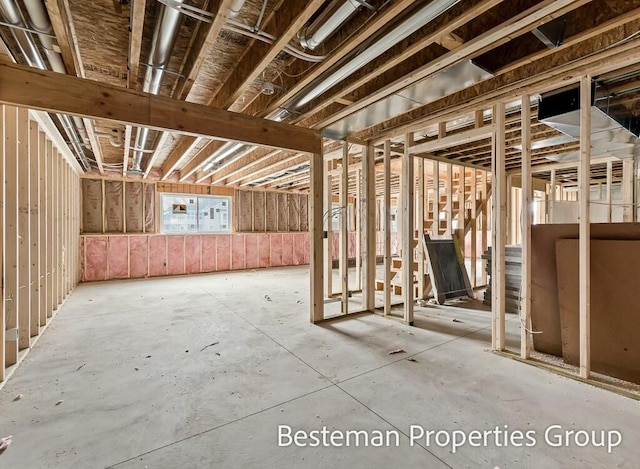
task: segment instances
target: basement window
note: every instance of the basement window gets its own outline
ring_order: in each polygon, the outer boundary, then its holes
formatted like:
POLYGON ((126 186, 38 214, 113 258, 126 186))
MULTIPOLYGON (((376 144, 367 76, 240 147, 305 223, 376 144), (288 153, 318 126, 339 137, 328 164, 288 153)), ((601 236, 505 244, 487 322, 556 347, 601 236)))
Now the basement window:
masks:
POLYGON ((197 196, 189 194, 161 194, 162 217, 161 224, 163 233, 230 233, 230 218, 231 198, 222 196, 197 196))

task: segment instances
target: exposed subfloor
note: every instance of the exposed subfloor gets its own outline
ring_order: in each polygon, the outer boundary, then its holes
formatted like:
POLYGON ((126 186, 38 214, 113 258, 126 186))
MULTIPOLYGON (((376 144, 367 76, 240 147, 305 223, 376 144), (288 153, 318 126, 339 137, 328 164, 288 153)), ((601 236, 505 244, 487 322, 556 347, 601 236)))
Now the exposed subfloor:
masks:
MULTIPOLYGON (((489 312, 460 307, 416 307, 416 328, 370 314, 313 326, 308 321, 308 268, 303 267, 80 285, 63 306, 50 327, 0 393, 0 436, 13 435, 13 443, 0 457, 1 468, 102 468, 335 467, 392 468, 637 467, 640 409, 636 401, 489 352, 490 326, 489 312), (400 435, 399 447, 392 436, 389 447, 278 447, 278 425, 288 425, 294 430, 367 430, 396 430, 400 435), (412 446, 408 437, 411 424, 430 430, 490 430, 508 425, 508 430, 535 431, 535 447, 518 447, 490 437, 486 447, 461 446, 455 451, 421 439, 412 446), (568 430, 619 430, 624 441, 609 454, 602 447, 552 447, 545 442, 544 430, 554 423, 568 430)), ((508 320, 509 338, 518 338, 517 317, 508 320)))

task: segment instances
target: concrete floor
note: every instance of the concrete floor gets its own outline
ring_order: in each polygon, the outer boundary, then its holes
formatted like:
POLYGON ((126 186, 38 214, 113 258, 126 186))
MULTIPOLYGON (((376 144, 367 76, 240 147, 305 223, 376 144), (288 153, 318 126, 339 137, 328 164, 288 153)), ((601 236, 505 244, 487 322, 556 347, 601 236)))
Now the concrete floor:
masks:
MULTIPOLYGON (((308 269, 301 267, 184 277, 80 285, 70 297, 42 338, 0 393, 0 437, 13 434, 13 443, 0 457, 0 468, 102 468, 335 467, 392 468, 637 467, 640 409, 636 401, 489 353, 489 313, 461 307, 416 308, 416 328, 371 314, 317 326, 308 324, 308 269), (396 430, 401 433, 400 447, 277 447, 278 425, 290 425, 294 430, 396 430), (411 447, 408 436, 412 424, 428 430, 489 430, 507 425, 509 430, 535 430, 537 444, 532 447, 501 446, 492 439, 486 447, 462 446, 455 451, 422 440, 411 447), (544 430, 554 423, 567 429, 618 430, 623 434, 623 443, 609 454, 602 447, 551 447, 544 442, 544 430), (401 348, 406 352, 389 356, 390 351, 401 348)), ((517 321, 508 321, 509 336, 517 339, 517 321)))

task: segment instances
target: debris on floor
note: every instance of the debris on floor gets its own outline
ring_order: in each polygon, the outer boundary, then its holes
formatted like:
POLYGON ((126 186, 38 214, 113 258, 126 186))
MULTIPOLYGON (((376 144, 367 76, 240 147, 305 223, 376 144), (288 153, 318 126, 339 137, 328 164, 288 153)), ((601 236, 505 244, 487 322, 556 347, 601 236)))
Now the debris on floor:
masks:
POLYGON ((267 295, 265 294, 264 296, 265 300, 270 301, 271 301, 271 298, 267 295))
POLYGON ((416 302, 417 306, 421 307, 425 307, 429 304, 427 300, 419 300, 416 302))
POLYGON ((23 394, 19 394, 12 400, 14 401, 18 401, 22 399, 23 398, 23 394))
POLYGON ((415 358, 411 357, 409 358, 408 358, 405 360, 412 362, 417 362, 417 360, 415 358))
POLYGON ((0 439, 0 454, 1 454, 8 448, 12 441, 12 436, 10 435, 11 436, 7 436, 0 439))
POLYGON ((459 320, 454 318, 453 321, 454 322, 459 323, 463 323, 463 321, 459 320))
POLYGON ((83 363, 83 364, 79 366, 76 370, 77 371, 78 371, 86 365, 86 363, 83 363))
POLYGON ((216 342, 211 343, 203 347, 200 351, 204 351, 206 348, 214 346, 220 343, 218 342, 220 341, 216 341, 216 342))
POLYGON ((60 405, 65 401, 62 400, 60 400, 56 402, 55 406, 59 406, 60 405))
POLYGON ((402 349, 396 349, 389 352, 388 351, 388 355, 392 355, 402 353, 407 353, 402 349))

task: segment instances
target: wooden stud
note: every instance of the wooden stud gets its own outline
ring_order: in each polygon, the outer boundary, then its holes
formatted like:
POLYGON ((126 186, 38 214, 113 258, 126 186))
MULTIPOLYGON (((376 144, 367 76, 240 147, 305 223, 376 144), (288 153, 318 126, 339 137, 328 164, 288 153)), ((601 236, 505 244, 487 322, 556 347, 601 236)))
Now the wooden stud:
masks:
POLYGON ((368 145, 363 147, 363 155, 362 159, 363 163, 362 173, 363 179, 363 189, 361 209, 363 213, 362 219, 363 233, 363 250, 362 254, 363 264, 363 280, 362 289, 363 309, 370 311, 375 310, 375 286, 376 264, 376 197, 375 174, 375 154, 373 145, 368 145))
POLYGON ((415 187, 413 158, 410 153, 410 143, 412 139, 412 134, 405 134, 405 149, 402 158, 402 176, 403 196, 402 215, 403 235, 402 242, 403 246, 402 259, 402 290, 404 305, 404 321, 409 324, 413 324, 414 318, 414 281, 413 265, 414 261, 414 191, 415 187))
MULTIPOLYGON (((481 251, 483 255, 486 252, 488 247, 488 219, 487 215, 488 209, 488 175, 487 171, 481 171, 481 191, 482 195, 481 216, 482 223, 481 232, 481 251)), ((487 261, 482 258, 481 265, 482 263, 481 274, 482 284, 487 285, 487 261)))
POLYGON ((523 359, 529 358, 531 351, 531 279, 531 243, 532 203, 533 197, 531 167, 531 122, 530 99, 529 95, 523 95, 521 107, 522 157, 522 189, 521 193, 522 201, 522 272, 521 305, 520 317, 521 323, 521 350, 520 354, 523 359))
POLYGON ((348 262, 348 225, 349 223, 348 216, 348 145, 346 141, 343 142, 343 152, 339 192, 340 200, 339 234, 340 250, 339 273, 340 271, 341 285, 342 313, 346 315, 348 312, 349 288, 348 275, 349 275, 348 262))
POLYGON ((30 226, 29 203, 30 194, 29 181, 29 145, 30 135, 28 109, 18 109, 18 191, 17 195, 18 211, 18 243, 17 262, 18 284, 18 313, 19 351, 30 347, 31 326, 30 281, 30 226))
MULTIPOLYGON (((363 211, 363 206, 361 182, 362 176, 362 169, 357 169, 355 173, 355 200, 353 214, 354 212, 355 230, 355 290, 362 290, 362 229, 364 212, 363 211)), ((363 166, 364 168, 365 155, 366 151, 363 147, 363 166)), ((363 304, 365 302, 363 296, 363 304)))
POLYGON ((324 319, 323 282, 323 250, 321 249, 323 241, 323 158, 322 152, 311 156, 310 167, 311 182, 310 185, 311 190, 309 198, 310 259, 310 319, 313 324, 324 319))
POLYGON ((30 337, 38 336, 40 332, 40 320, 39 316, 40 306, 39 302, 40 298, 39 291, 40 277, 39 266, 40 268, 39 257, 39 201, 40 179, 39 168, 41 135, 38 125, 35 121, 31 121, 29 132, 29 188, 30 192, 29 199, 29 222, 30 236, 29 240, 30 274, 30 337))
POLYGON ((606 171, 606 183, 607 193, 606 197, 607 209, 607 219, 608 223, 612 223, 612 184, 613 162, 608 160, 606 171))
POLYGON ((503 351, 505 347, 505 256, 506 234, 507 229, 506 222, 506 179, 504 163, 505 155, 505 103, 499 103, 494 106, 493 114, 495 125, 494 145, 492 163, 493 182, 492 233, 493 237, 492 248, 492 320, 492 350, 503 351))
POLYGON ((585 379, 589 377, 591 368, 590 353, 590 272, 591 265, 590 260, 590 209, 589 205, 590 187, 591 121, 592 80, 588 74, 581 78, 580 95, 580 162, 578 168, 579 216, 579 314, 580 376, 585 379))
POLYGON ((6 146, 8 140, 6 135, 8 127, 5 123, 7 118, 5 106, 0 105, 0 244, 0 322, 0 382, 4 381, 5 377, 5 336, 6 316, 5 285, 5 275, 4 266, 6 262, 4 258, 6 229, 5 225, 6 217, 6 211, 5 182, 4 177, 7 151, 6 146))
POLYGON ((441 205, 440 184, 440 164, 437 160, 433 162, 434 182, 434 210, 433 219, 434 217, 432 232, 432 236, 439 237, 441 233, 440 222, 441 205))
POLYGON ((53 198, 54 192, 53 188, 55 183, 53 179, 54 177, 53 166, 54 158, 54 148, 52 142, 47 139, 46 156, 46 171, 47 187, 46 206, 46 234, 47 256, 46 284, 47 296, 47 318, 52 317, 55 307, 54 303, 55 299, 54 282, 53 282, 55 267, 54 224, 54 202, 53 198))
POLYGON ((634 182, 633 167, 633 161, 625 158, 622 162, 622 188, 623 218, 623 222, 633 222, 634 219, 633 214, 633 186, 634 182))
POLYGON ((330 297, 333 293, 332 279, 333 277, 333 212, 332 189, 332 177, 329 173, 332 163, 330 161, 323 165, 326 169, 326 175, 323 179, 324 187, 324 207, 326 234, 324 241, 324 256, 325 260, 324 269, 324 293, 325 297, 330 297))
POLYGON ((384 154, 383 158, 384 174, 384 192, 383 190, 384 206, 383 235, 384 240, 384 287, 383 291, 384 295, 384 315, 389 315, 391 311, 391 220, 391 176, 390 153, 390 140, 384 141, 384 154))
POLYGON ((424 235, 425 213, 425 180, 424 175, 425 169, 424 164, 425 160, 422 158, 417 158, 417 171, 416 210, 416 230, 418 234, 418 241, 416 246, 416 250, 418 266, 418 299, 425 299, 425 276, 426 270, 425 262, 424 243, 421 242, 421 239, 424 235))
POLYGON ((446 221, 445 236, 449 237, 453 237, 453 185, 454 173, 452 164, 446 164, 446 178, 445 182, 446 192, 446 221))
POLYGON ((38 270, 39 310, 39 326, 44 327, 47 322, 47 291, 46 287, 47 259, 46 222, 47 206, 46 208, 47 193, 46 160, 48 139, 43 131, 38 134, 40 139, 39 154, 39 191, 38 214, 38 258, 39 266, 38 270))
POLYGON ((553 223, 554 212, 554 208, 557 194, 556 171, 555 169, 552 169, 550 174, 551 194, 549 205, 549 211, 548 222, 553 223))
POLYGON ((476 288, 478 286, 477 277, 477 220, 478 214, 477 210, 478 206, 477 178, 479 171, 475 169, 471 169, 471 192, 470 196, 471 202, 470 238, 471 248, 471 280, 472 288, 476 288))
POLYGON ((5 339, 5 367, 17 364, 18 354, 18 343, 16 330, 19 326, 18 319, 19 304, 18 291, 18 202, 18 136, 19 129, 18 120, 18 109, 11 106, 4 106, 5 147, 4 160, 4 180, 5 187, 4 202, 4 243, 3 247, 4 257, 3 273, 4 283, 4 295, 5 321, 4 326, 7 331, 5 339))

